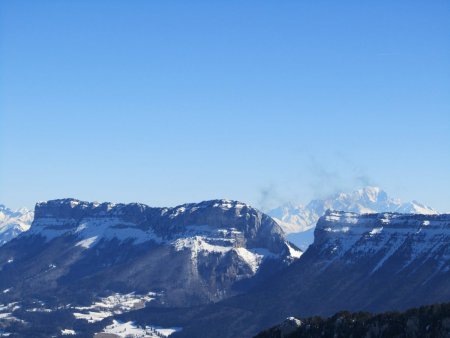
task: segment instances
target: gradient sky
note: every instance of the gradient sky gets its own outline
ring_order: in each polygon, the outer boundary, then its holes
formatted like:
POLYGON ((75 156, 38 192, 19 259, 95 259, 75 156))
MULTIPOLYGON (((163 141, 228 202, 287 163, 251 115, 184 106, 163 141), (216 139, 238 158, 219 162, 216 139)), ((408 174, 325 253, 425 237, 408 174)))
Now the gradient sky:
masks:
POLYGON ((238 199, 259 207, 268 207, 287 201, 303 202, 342 189, 352 189, 366 184, 379 185, 392 195, 407 200, 417 199, 441 211, 450 211, 450 1, 317 1, 95 1, 6 1, 0 3, 0 202, 12 207, 33 206, 35 201, 66 197, 88 200, 126 202, 138 201, 159 207, 214 198, 238 199))

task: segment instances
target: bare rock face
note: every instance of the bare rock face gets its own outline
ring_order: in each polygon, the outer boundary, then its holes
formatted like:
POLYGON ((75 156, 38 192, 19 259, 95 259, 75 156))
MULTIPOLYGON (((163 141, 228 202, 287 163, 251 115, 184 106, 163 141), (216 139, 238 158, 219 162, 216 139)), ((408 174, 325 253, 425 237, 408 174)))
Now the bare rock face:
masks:
POLYGON ((236 201, 218 200, 180 206, 173 208, 154 208, 141 204, 90 203, 72 199, 64 199, 38 203, 35 209, 35 216, 31 229, 0 249, 0 290, 9 289, 8 297, 22 298, 32 294, 49 294, 76 299, 106 290, 145 293, 156 290, 162 296, 157 299, 161 306, 185 306, 217 301, 239 293, 255 280, 288 264, 299 257, 301 253, 284 239, 282 230, 270 217, 247 205, 236 201))

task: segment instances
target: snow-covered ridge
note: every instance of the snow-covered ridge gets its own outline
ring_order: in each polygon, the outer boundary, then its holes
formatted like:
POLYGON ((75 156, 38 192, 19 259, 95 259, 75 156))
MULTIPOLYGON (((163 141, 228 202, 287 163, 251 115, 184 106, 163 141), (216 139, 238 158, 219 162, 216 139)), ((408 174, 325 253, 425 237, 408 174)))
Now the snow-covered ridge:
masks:
POLYGON ((327 211, 324 216, 319 219, 315 231, 315 238, 312 248, 319 251, 324 258, 331 262, 337 259, 343 259, 347 262, 356 262, 363 256, 367 258, 371 257, 377 261, 373 268, 373 273, 381 268, 390 258, 395 256, 397 260, 403 261, 403 268, 415 262, 421 264, 432 261, 438 265, 436 271, 450 271, 450 214, 428 215, 391 213, 365 214, 360 215, 355 213, 338 211, 327 211))
POLYGON ((114 337, 122 337, 145 338, 163 338, 168 337, 174 333, 182 330, 183 329, 178 327, 172 328, 165 328, 157 326, 152 326, 146 325, 145 327, 137 325, 136 323, 131 321, 127 322, 121 322, 113 319, 113 323, 104 328, 103 333, 111 335, 114 337))
POLYGON ((226 200, 215 200, 181 205, 173 208, 156 208, 137 203, 125 204, 86 202, 73 199, 64 199, 37 203, 35 209, 35 218, 31 228, 31 232, 64 232, 71 231, 82 232, 94 223, 98 230, 105 228, 113 229, 118 232, 124 229, 149 233, 153 238, 170 239, 180 233, 215 232, 219 229, 232 237, 233 230, 235 234, 243 233, 247 239, 256 237, 265 231, 282 236, 282 231, 276 223, 271 218, 259 211, 241 202, 226 200))
POLYGON ((82 201, 70 198, 39 202, 35 205, 35 218, 47 217, 64 218, 79 218, 88 215, 94 217, 109 216, 122 216, 154 213, 173 218, 194 212, 206 208, 216 208, 224 211, 232 209, 238 210, 243 208, 252 209, 252 207, 246 204, 241 202, 223 199, 219 200, 204 201, 199 203, 189 203, 170 208, 166 207, 151 207, 141 203, 128 203, 130 204, 103 202, 104 203, 82 201))
POLYGON ((320 230, 335 232, 346 232, 365 231, 368 229, 372 229, 381 227, 385 229, 417 231, 421 229, 425 230, 440 230, 444 232, 450 231, 450 214, 429 215, 417 214, 386 213, 370 214, 361 214, 350 212, 328 210, 318 223, 316 227, 320 230))

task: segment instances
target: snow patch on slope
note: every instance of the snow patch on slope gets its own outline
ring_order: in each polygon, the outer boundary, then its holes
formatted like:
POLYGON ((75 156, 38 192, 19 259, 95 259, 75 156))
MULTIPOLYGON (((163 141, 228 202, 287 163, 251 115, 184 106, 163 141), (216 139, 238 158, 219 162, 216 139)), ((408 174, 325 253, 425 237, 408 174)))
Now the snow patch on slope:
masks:
MULTIPOLYGON (((177 239, 173 243, 174 248, 178 251, 189 249, 191 253, 192 260, 196 261, 199 255, 205 255, 213 253, 223 255, 234 251, 246 265, 250 268, 253 273, 257 272, 261 264, 265 258, 274 257, 275 255, 267 250, 262 248, 248 249, 244 247, 236 247, 236 238, 227 238, 219 237, 219 235, 226 235, 226 230, 222 229, 218 229, 215 236, 210 237, 198 236, 177 239)), ((232 232, 234 236, 237 232, 232 232)))
POLYGON ((120 337, 147 338, 156 338, 167 337, 176 332, 181 331, 181 328, 164 328, 156 326, 139 326, 134 322, 131 321, 125 322, 114 320, 112 324, 105 327, 103 333, 113 334, 120 337))
POLYGON ((302 251, 296 249, 289 244, 287 244, 290 254, 291 257, 296 258, 300 258, 303 253, 302 251))
POLYGON ((61 335, 76 335, 76 332, 74 330, 70 329, 62 329, 61 331, 61 335))
POLYGON ((80 246, 86 249, 90 248, 97 240, 98 236, 94 236, 80 241, 74 246, 80 246))
POLYGON ((21 307, 18 302, 11 302, 13 303, 4 304, 0 304, 0 324, 3 322, 22 322, 24 321, 20 319, 13 313, 16 311, 20 309, 21 307))
POLYGON ((145 295, 139 295, 134 293, 124 294, 116 293, 107 297, 102 298, 98 301, 89 306, 81 307, 77 307, 73 308, 81 312, 74 312, 73 314, 76 319, 80 319, 88 321, 90 323, 94 323, 109 317, 145 307, 146 303, 153 301, 158 294, 151 292, 145 295))

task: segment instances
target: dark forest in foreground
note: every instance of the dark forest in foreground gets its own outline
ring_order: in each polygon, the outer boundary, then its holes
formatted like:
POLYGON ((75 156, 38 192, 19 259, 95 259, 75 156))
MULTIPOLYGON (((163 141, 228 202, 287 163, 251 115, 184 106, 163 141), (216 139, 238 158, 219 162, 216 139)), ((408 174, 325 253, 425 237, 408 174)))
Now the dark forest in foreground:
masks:
POLYGON ((288 319, 281 324, 259 334, 254 338, 286 338, 319 337, 326 338, 330 337, 337 338, 364 337, 368 338, 415 337, 450 337, 450 303, 445 303, 416 308, 403 312, 387 312, 380 314, 373 315, 366 312, 358 312, 354 313, 346 312, 340 312, 329 318, 316 317, 312 317, 300 320, 292 317, 288 319))

